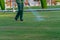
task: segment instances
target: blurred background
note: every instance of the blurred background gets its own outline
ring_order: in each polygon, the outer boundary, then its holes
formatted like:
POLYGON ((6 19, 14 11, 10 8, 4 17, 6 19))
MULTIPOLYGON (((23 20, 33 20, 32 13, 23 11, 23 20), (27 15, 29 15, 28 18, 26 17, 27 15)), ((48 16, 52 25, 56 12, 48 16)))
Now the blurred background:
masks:
MULTIPOLYGON (((34 6, 39 6, 40 8, 41 4, 40 0, 24 0, 24 5, 25 7, 34 6), (27 4, 28 1, 29 4, 27 4)), ((15 0, 5 0, 5 4, 6 8, 5 6, 6 10, 8 8, 12 8, 17 7, 15 0)), ((60 0, 47 0, 47 6, 51 6, 49 7, 55 6, 56 8, 56 6, 60 7, 59 4, 60 6, 60 0)))

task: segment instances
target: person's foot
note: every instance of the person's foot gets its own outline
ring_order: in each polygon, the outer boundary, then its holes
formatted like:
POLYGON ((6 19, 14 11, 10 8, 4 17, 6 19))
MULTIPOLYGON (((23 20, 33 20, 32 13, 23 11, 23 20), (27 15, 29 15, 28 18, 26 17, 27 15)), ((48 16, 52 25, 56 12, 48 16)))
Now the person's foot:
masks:
POLYGON ((17 18, 14 19, 17 21, 17 18))
POLYGON ((20 21, 23 21, 23 19, 20 19, 20 21))

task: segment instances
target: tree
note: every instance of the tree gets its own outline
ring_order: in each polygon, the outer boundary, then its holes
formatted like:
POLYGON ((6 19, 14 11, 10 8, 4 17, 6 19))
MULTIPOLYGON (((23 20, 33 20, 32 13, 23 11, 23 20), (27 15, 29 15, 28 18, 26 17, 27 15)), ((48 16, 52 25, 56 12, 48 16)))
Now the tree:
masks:
POLYGON ((0 0, 0 6, 2 10, 5 10, 5 2, 4 1, 6 0, 0 0))
POLYGON ((42 9, 47 8, 47 4, 46 0, 40 0, 41 2, 41 7, 44 8, 42 9))

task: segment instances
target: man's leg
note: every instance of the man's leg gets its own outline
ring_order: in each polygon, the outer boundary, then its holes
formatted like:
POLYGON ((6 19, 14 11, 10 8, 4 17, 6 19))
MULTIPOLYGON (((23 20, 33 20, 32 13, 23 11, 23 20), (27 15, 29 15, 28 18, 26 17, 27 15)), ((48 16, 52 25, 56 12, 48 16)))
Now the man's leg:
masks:
POLYGON ((23 21, 23 10, 21 10, 20 13, 20 21, 23 21))
POLYGON ((17 22, 18 17, 19 19, 20 11, 20 4, 17 4, 18 8, 18 11, 16 15, 15 19, 17 22))
POLYGON ((21 4, 20 9, 20 21, 23 21, 23 4, 21 4))
POLYGON ((18 17, 19 19, 20 12, 18 11, 16 15, 15 19, 17 22, 18 17))

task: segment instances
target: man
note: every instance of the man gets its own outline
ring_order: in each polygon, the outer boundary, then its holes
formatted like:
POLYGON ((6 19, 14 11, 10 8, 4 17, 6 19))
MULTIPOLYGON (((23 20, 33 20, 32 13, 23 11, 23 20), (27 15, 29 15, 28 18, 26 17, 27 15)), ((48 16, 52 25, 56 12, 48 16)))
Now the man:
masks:
POLYGON ((23 21, 23 12, 24 2, 23 4, 24 0, 16 0, 17 5, 18 7, 18 11, 16 17, 15 18, 16 22, 19 17, 20 17, 20 21, 23 21))

